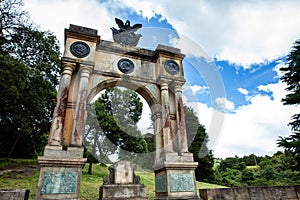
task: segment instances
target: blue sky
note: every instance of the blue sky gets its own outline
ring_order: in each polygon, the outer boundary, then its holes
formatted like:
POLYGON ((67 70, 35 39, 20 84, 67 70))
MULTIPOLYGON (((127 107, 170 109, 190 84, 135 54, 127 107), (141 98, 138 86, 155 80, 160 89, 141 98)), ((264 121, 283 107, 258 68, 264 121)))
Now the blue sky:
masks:
MULTIPOLYGON (((67 0, 63 1, 53 0, 24 0, 26 8, 36 23, 40 25, 42 29, 53 31, 63 45, 64 31, 71 23, 97 29, 101 39, 108 40, 112 39, 110 27, 116 27, 114 20, 115 16, 124 20, 130 19, 131 23, 143 23, 143 28, 139 31, 143 35, 138 46, 155 50, 157 44, 163 44, 179 48, 186 56, 184 63, 185 76, 187 80, 184 90, 185 101, 188 106, 193 107, 199 118, 200 122, 204 124, 209 134, 210 141, 209 146, 213 151, 216 157, 241 156, 253 153, 260 155, 271 155, 278 150, 276 143, 279 135, 286 136, 290 134, 290 130, 287 125, 292 115, 300 110, 296 106, 283 106, 281 100, 286 94, 285 90, 286 85, 278 80, 281 74, 278 69, 286 64, 285 59, 295 40, 300 38, 300 1, 288 0, 284 1, 278 0, 269 1, 265 0, 242 1, 236 0, 194 0, 182 1, 176 0, 168 1, 154 0, 150 1, 140 0, 105 0, 101 1, 93 0, 67 0)), ((149 120, 147 116, 141 124, 145 124, 149 120)))

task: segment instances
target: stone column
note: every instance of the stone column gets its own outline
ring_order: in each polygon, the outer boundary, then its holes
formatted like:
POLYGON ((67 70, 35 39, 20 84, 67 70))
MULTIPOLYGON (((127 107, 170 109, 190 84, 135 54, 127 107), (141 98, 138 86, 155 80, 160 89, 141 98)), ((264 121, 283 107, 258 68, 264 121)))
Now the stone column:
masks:
POLYGON ((161 162, 161 153, 163 149, 163 140, 162 133, 163 135, 162 129, 162 125, 161 120, 162 122, 161 116, 161 112, 157 112, 153 114, 151 118, 153 122, 154 127, 155 141, 155 151, 154 163, 155 165, 161 162))
POLYGON ((178 145, 179 149, 179 153, 187 153, 188 151, 187 137, 185 121, 184 110, 182 98, 182 86, 178 84, 177 83, 174 87, 175 93, 175 101, 176 113, 177 131, 178 145))
POLYGON ((170 116, 169 94, 169 90, 168 83, 164 82, 163 82, 161 84, 161 95, 162 113, 162 121, 163 139, 163 143, 164 151, 167 152, 174 152, 173 149, 173 145, 172 130, 170 116))
POLYGON ((71 140, 71 146, 82 146, 83 136, 85 130, 86 110, 86 105, 87 91, 89 82, 89 78, 91 71, 92 70, 90 66, 81 66, 80 72, 80 77, 78 93, 76 105, 75 110, 75 115, 73 128, 71 140))
POLYGON ((65 113, 67 105, 68 95, 70 85, 73 71, 74 71, 75 67, 75 63, 71 63, 63 62, 62 65, 62 69, 63 69, 60 82, 59 89, 57 95, 57 101, 53 116, 52 125, 51 123, 50 137, 49 144, 51 145, 60 146, 61 144, 63 128, 65 117, 65 113))

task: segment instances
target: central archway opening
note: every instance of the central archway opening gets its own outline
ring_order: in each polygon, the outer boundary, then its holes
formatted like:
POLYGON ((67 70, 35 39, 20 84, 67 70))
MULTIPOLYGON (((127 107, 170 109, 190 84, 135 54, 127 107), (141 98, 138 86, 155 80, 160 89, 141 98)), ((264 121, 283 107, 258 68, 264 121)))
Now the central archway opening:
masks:
POLYGON ((110 164, 122 160, 128 160, 142 168, 151 169, 154 163, 154 132, 151 117, 151 110, 146 100, 138 92, 122 86, 114 86, 112 87, 107 87, 98 92, 91 101, 89 110, 87 115, 86 128, 84 136, 84 146, 95 159, 104 164, 110 164))

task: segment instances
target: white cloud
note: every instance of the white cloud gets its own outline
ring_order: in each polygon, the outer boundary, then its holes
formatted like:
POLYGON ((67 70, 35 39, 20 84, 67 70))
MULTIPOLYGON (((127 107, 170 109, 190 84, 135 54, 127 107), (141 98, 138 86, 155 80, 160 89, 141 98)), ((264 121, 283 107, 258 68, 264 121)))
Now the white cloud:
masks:
POLYGON ((50 30, 55 33, 59 40, 63 49, 64 39, 64 29, 69 27, 70 24, 73 24, 95 29, 98 30, 98 35, 107 39, 111 38, 111 31, 109 28, 115 24, 114 17, 109 14, 104 4, 100 4, 97 0, 66 0, 62 1, 56 0, 24 0, 26 9, 28 10, 34 22, 40 26, 44 30, 50 30))
POLYGON ((237 89, 241 94, 248 95, 249 93, 249 91, 243 88, 239 88, 237 89))
MULTIPOLYGON (((191 40, 203 47, 210 57, 216 57, 222 60, 227 60, 247 68, 254 63, 263 63, 285 55, 289 51, 293 42, 300 37, 300 12, 298 12, 300 7, 300 1, 289 0, 285 1, 276 0, 272 1, 263 1, 259 0, 249 1, 240 1, 236 0, 226 1, 192 0, 188 1, 164 1, 154 0, 149 3, 149 1, 133 0, 125 0, 123 4, 120 2, 120 6, 129 5, 137 12, 142 14, 146 17, 151 18, 156 14, 160 14, 167 19, 178 32, 183 34, 191 40)), ((188 45, 184 45, 186 42, 175 41, 182 47, 184 52, 194 53, 199 56, 199 52, 194 52, 188 45)))
MULTIPOLYGON (((275 84, 270 84, 259 87, 272 92, 273 98, 272 100, 269 96, 265 96, 258 94, 249 98, 249 104, 236 108, 234 113, 227 113, 217 119, 216 115, 219 112, 202 103, 188 103, 188 105, 193 107, 197 114, 201 123, 205 125, 210 137, 209 147, 212 148, 216 157, 225 157, 237 155, 240 156, 247 155, 253 153, 260 155, 271 155, 280 149, 277 146, 276 141, 279 136, 286 136, 290 134, 290 127, 286 126, 290 122, 290 117, 297 111, 295 106, 284 106, 280 100, 286 95, 285 87, 287 86, 284 83, 280 82, 275 84), (218 131, 213 131, 214 125, 219 127, 218 131)), ((221 100, 221 102, 226 102, 226 99, 221 100)))
POLYGON ((210 59, 208 55, 200 45, 193 41, 189 38, 184 36, 185 35, 179 35, 179 38, 170 38, 169 43, 173 46, 177 48, 181 49, 182 53, 186 55, 187 56, 191 57, 193 56, 198 58, 202 57, 206 59, 208 61, 210 61, 210 59))
POLYGON ((234 103, 231 101, 230 101, 223 97, 219 97, 215 99, 216 102, 218 106, 221 110, 222 111, 226 112, 227 111, 233 111, 235 107, 234 103))
POLYGON ((196 93, 207 94, 209 93, 209 88, 207 86, 195 85, 189 85, 185 84, 184 86, 183 84, 183 90, 188 93, 191 92, 192 92, 192 95, 195 95, 196 93))
POLYGON ((287 67, 287 64, 281 61, 278 61, 278 63, 274 68, 274 70, 277 74, 277 76, 273 78, 278 78, 282 77, 284 73, 281 71, 280 72, 280 68, 285 67, 287 67))
POLYGON ((140 96, 140 98, 143 104, 143 109, 141 118, 138 122, 137 125, 142 134, 150 133, 154 134, 153 130, 148 128, 152 127, 151 112, 149 105, 147 103, 144 98, 140 96))
POLYGON ((181 34, 179 39, 171 39, 171 43, 179 47, 188 55, 201 56, 205 56, 222 60, 227 60, 231 63, 237 64, 247 68, 254 63, 263 63, 285 55, 289 52, 294 41, 300 37, 300 1, 289 0, 283 1, 278 0, 270 1, 263 0, 243 1, 233 0, 229 1, 191 0, 190 1, 128 0, 109 1, 105 3, 101 3, 96 0, 67 0, 63 1, 53 0, 24 0, 26 7, 36 22, 46 29, 53 30, 63 44, 64 28, 68 28, 69 24, 75 24, 97 29, 102 38, 108 39, 112 37, 109 28, 115 25, 113 17, 124 14, 123 8, 130 8, 134 11, 143 16, 149 18, 156 16, 159 14, 164 18, 181 34))

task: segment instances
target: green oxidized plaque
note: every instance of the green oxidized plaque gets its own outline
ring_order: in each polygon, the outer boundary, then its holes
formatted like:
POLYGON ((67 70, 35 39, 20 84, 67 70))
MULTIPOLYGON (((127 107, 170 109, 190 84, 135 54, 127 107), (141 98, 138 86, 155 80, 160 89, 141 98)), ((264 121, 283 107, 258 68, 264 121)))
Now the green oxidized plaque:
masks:
POLYGON ((167 192, 166 179, 166 175, 159 175, 155 177, 155 191, 158 192, 167 192))
POLYGON ((171 174, 169 175, 170 181, 170 191, 173 192, 193 192, 194 190, 194 179, 192 174, 171 174))
POLYGON ((76 193, 77 183, 77 173, 75 172, 44 172, 44 177, 42 183, 41 194, 65 194, 76 193))

